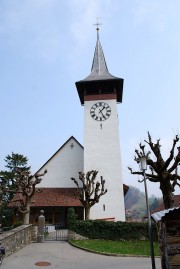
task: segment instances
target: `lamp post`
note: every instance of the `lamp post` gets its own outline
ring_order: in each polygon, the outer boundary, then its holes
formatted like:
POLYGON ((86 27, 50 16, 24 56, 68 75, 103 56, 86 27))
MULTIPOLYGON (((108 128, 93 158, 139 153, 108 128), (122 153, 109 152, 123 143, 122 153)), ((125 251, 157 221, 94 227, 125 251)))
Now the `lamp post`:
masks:
POLYGON ((148 218, 148 229, 149 233, 150 247, 151 257, 152 269, 156 269, 155 263, 154 252, 153 244, 152 233, 151 221, 150 212, 148 197, 147 185, 146 180, 146 175, 145 171, 147 170, 147 156, 145 155, 137 159, 138 162, 140 166, 140 170, 143 172, 144 180, 145 193, 146 201, 147 210, 148 218))

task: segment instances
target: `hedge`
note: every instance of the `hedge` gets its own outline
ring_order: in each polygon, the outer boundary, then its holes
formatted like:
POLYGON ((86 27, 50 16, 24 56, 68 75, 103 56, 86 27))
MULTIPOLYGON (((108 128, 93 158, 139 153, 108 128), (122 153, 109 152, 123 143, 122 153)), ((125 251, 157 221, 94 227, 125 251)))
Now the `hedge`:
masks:
MULTIPOLYGON (((68 228, 83 236, 87 237, 90 239, 101 239, 118 241, 121 240, 144 240, 149 239, 148 227, 148 223, 125 222, 118 221, 116 222, 97 220, 77 220, 75 214, 74 216, 71 210, 71 214, 69 214, 68 219, 69 219, 68 224, 68 228)), ((156 226, 153 222, 152 226, 152 230, 153 240, 157 242, 157 231, 156 226)))

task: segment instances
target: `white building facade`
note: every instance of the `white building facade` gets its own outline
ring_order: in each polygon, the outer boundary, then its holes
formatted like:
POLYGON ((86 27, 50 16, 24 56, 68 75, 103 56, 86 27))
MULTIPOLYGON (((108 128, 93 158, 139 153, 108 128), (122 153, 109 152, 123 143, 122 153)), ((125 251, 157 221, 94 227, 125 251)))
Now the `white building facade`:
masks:
POLYGON ((81 144, 72 136, 57 150, 57 152, 35 173, 43 173, 46 168, 48 172, 46 175, 38 186, 38 188, 75 188, 75 184, 71 179, 71 177, 79 178, 79 172, 82 172, 84 168, 83 167, 83 162, 84 164, 83 157, 83 152, 84 150, 81 144))

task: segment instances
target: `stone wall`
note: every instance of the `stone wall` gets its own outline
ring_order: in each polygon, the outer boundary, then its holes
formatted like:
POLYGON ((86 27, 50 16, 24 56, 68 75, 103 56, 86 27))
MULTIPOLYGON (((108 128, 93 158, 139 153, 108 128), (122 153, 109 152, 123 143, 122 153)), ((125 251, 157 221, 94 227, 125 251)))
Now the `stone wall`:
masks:
POLYGON ((75 231, 69 230, 68 231, 68 241, 73 240, 81 240, 88 239, 88 238, 74 232, 75 231))
POLYGON ((31 225, 22 225, 7 232, 2 232, 4 233, 0 234, 0 241, 2 246, 5 247, 6 252, 6 256, 7 256, 17 251, 25 246, 29 244, 33 241, 36 241, 37 235, 37 226, 31 225))

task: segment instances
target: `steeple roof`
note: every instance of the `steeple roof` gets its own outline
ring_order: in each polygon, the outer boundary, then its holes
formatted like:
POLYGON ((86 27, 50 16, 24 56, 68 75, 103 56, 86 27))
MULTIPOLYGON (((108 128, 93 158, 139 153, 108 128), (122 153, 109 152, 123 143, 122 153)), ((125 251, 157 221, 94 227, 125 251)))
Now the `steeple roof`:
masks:
POLYGON ((97 26, 97 39, 96 44, 92 66, 90 75, 88 76, 84 79, 77 82, 76 81, 76 85, 81 103, 82 104, 84 104, 84 97, 88 95, 95 95, 106 94, 106 95, 111 92, 110 91, 116 94, 117 103, 118 102, 122 102, 123 83, 123 79, 114 76, 109 73, 104 55, 102 47, 100 42, 99 35, 99 29, 97 26))
POLYGON ((111 75, 108 70, 106 62, 101 44, 99 38, 99 28, 97 28, 97 39, 96 44, 93 61, 90 75, 84 79, 82 80, 85 81, 100 80, 113 79, 117 79, 117 78, 111 75))

